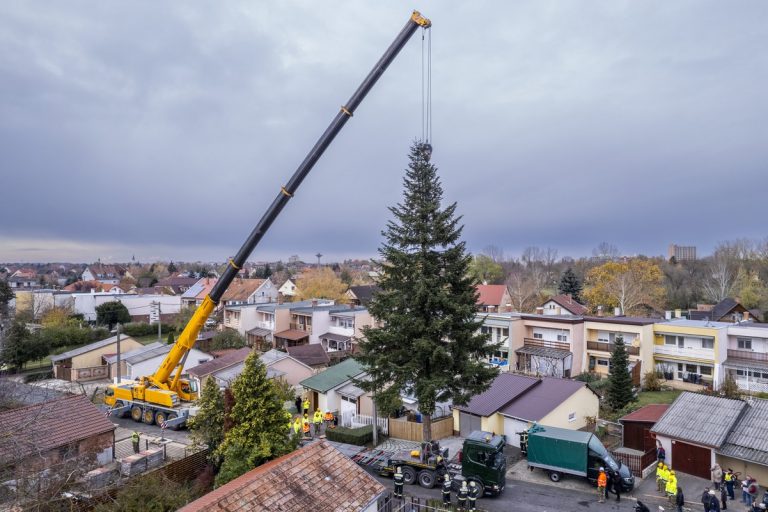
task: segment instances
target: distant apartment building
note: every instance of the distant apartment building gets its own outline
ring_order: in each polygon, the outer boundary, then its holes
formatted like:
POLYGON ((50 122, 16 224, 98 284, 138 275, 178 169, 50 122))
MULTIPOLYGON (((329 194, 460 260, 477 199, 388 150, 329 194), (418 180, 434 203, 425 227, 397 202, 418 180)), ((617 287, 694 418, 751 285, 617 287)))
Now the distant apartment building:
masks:
POLYGON ((678 261, 693 261, 697 259, 696 254, 696 246, 682 246, 674 244, 670 244, 668 250, 668 259, 672 259, 673 257, 678 261))

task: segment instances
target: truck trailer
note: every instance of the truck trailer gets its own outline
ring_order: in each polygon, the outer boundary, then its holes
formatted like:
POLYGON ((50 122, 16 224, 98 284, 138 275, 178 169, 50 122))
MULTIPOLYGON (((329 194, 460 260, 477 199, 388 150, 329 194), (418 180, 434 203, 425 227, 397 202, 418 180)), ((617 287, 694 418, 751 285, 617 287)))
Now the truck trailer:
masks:
POLYGON ((617 461, 613 457, 593 433, 539 425, 535 425, 521 433, 521 449, 526 456, 530 468, 539 468, 547 471, 551 480, 555 482, 559 482, 564 474, 568 474, 587 478, 592 483, 596 485, 600 467, 613 474, 618 475, 624 492, 631 491, 634 486, 634 478, 628 467, 617 461))

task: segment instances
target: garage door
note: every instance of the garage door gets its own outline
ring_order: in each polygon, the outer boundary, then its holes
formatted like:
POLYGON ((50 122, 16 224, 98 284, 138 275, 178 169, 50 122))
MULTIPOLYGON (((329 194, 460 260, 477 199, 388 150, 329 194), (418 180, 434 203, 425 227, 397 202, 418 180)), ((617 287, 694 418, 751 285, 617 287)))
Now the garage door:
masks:
POLYGON ((672 440, 672 466, 675 471, 685 473, 703 478, 710 478, 711 456, 710 448, 705 448, 678 441, 672 440))
POLYGON ((504 417, 504 433, 506 436, 507 444, 520 448, 520 441, 518 433, 528 428, 528 423, 524 421, 504 417))
POLYGON ((481 418, 478 416, 472 415, 464 412, 460 412, 459 418, 460 428, 460 435, 463 437, 468 437, 470 433, 477 430, 481 430, 481 418))

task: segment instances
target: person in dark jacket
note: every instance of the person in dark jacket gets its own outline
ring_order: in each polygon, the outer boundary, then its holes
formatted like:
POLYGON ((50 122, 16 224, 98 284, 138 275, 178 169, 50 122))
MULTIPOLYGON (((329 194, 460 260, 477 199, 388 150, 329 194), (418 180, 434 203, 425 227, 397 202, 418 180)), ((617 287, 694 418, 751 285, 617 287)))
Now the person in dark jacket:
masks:
POLYGON ((620 496, 622 491, 621 484, 621 480, 620 475, 616 472, 611 472, 609 478, 609 487, 616 496, 616 501, 620 501, 620 496))
POLYGON ((714 489, 709 490, 710 500, 710 506, 709 511, 712 512, 721 512, 720 503, 717 497, 716 493, 714 489))
POLYGON ((721 509, 722 510, 727 510, 727 490, 725 485, 721 485, 720 487, 721 509))
POLYGON ((677 512, 683 512, 683 506, 685 502, 684 494, 683 493, 682 488, 678 486, 677 488, 677 492, 675 500, 675 503, 677 507, 677 512))
POLYGON ((705 488, 705 489, 701 497, 701 504, 702 502, 704 508, 704 512, 710 512, 710 501, 709 488, 705 488))

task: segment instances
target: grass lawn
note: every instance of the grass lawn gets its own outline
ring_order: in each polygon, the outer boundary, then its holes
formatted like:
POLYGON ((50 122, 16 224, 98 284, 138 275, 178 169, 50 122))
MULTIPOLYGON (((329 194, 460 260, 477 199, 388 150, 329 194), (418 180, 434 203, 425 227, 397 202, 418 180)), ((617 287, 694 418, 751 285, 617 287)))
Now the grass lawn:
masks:
POLYGON ((666 391, 652 391, 640 392, 638 395, 638 400, 636 403, 639 408, 649 404, 671 404, 682 392, 682 390, 668 390, 666 391))
MULTIPOLYGON (((158 341, 157 334, 158 333, 154 333, 154 334, 142 336, 137 336, 131 337, 143 345, 147 345, 154 342, 158 341)), ((161 340, 164 344, 167 340, 167 333, 163 332, 163 336, 161 340)))

